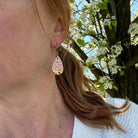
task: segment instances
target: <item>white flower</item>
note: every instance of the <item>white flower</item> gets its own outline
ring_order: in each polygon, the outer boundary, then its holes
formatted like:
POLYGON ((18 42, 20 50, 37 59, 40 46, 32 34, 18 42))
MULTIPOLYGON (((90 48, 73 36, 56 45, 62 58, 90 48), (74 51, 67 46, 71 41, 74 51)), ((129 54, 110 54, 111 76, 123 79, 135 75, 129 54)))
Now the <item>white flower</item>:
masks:
POLYGON ((100 40, 99 43, 102 43, 100 44, 105 45, 106 43, 106 41, 104 40, 100 40))
POLYGON ((138 63, 137 64, 136 62, 135 67, 138 68, 138 63))
POLYGON ((100 84, 101 83, 104 83, 105 79, 103 77, 99 79, 100 84))
POLYGON ((89 31, 93 31, 94 29, 93 25, 89 25, 88 28, 89 31))
POLYGON ((117 56, 120 55, 123 49, 121 46, 122 45, 113 45, 111 48, 112 53, 116 54, 117 56))
POLYGON ((104 77, 100 77, 99 82, 103 84, 104 86, 105 91, 107 89, 112 89, 112 84, 111 80, 109 76, 102 76, 104 77))
POLYGON ((101 47, 97 49, 97 55, 101 55, 102 53, 104 56, 107 52, 107 51, 106 47, 101 47))
POLYGON ((95 0, 97 1, 92 1, 89 6, 93 9, 94 12, 98 12, 99 10, 98 4, 100 3, 104 3, 103 2, 102 0, 95 0))
POLYGON ((89 23, 91 22, 87 21, 83 23, 85 26, 89 25, 89 23))
POLYGON ((93 39, 90 40, 90 43, 98 45, 98 41, 97 40, 93 38, 93 39))
POLYGON ((116 17, 114 16, 111 17, 112 20, 116 20, 116 17))
POLYGON ((71 28, 70 26, 70 37, 71 35, 73 39, 76 40, 80 38, 81 38, 81 34, 80 34, 79 30, 75 29, 76 28, 72 26, 71 28))
POLYGON ((89 56, 86 61, 86 63, 87 65, 90 61, 91 63, 91 60, 89 56))
POLYGON ((88 14, 86 14, 86 10, 85 12, 79 14, 79 19, 85 22, 86 20, 86 18, 88 14))
POLYGON ((117 74, 119 69, 119 66, 114 66, 111 68, 110 69, 112 73, 113 74, 117 74))
POLYGON ((103 1, 101 0, 95 0, 99 3, 103 3, 103 1))
POLYGON ((134 23, 130 24, 128 31, 128 34, 133 34, 134 35, 138 34, 138 23, 134 23))
POLYGON ((112 89, 112 84, 110 82, 106 81, 104 84, 104 88, 105 90, 108 89, 112 89))
POLYGON ((107 13, 106 18, 111 18, 110 14, 108 14, 107 13))
POLYGON ((108 54, 107 57, 108 59, 112 58, 116 58, 117 56, 112 53, 113 54, 108 54))
POLYGON ((111 24, 111 19, 105 19, 104 21, 104 25, 107 26, 111 24))
POLYGON ((98 4, 95 0, 94 2, 93 0, 92 4, 91 8, 92 7, 94 12, 98 11, 99 8, 97 6, 98 4))
POLYGON ((100 83, 104 83, 105 81, 110 80, 110 77, 108 76, 102 76, 104 77, 100 77, 99 81, 100 83))
POLYGON ((92 56, 90 57, 86 60, 86 64, 91 63, 91 64, 95 64, 99 63, 99 61, 97 57, 96 56, 92 56))
POLYGON ((110 59, 112 60, 108 62, 108 65, 111 67, 117 64, 117 60, 114 58, 112 59, 110 59))

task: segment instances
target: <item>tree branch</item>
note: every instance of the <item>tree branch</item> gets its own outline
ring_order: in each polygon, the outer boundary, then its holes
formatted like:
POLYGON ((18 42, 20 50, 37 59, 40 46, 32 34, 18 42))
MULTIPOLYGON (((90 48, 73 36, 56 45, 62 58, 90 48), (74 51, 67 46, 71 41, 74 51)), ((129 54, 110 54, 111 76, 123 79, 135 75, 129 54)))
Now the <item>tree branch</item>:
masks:
POLYGON ((115 1, 116 0, 110 0, 112 12, 115 17, 117 18, 116 8, 115 1))
POLYGON ((138 63, 138 43, 136 47, 135 45, 134 52, 135 50, 134 55, 134 56, 128 60, 127 65, 126 63, 126 68, 131 68, 129 67, 136 65, 134 64, 138 63))
MULTIPOLYGON (((108 26, 104 26, 105 32, 106 35, 108 40, 109 46, 111 46, 116 42, 116 38, 115 33, 113 29, 111 31, 108 26)), ((104 20, 108 12, 108 10, 100 10, 101 16, 102 14, 102 19, 104 20)))
POLYGON ((94 23, 97 34, 99 33, 96 22, 96 21, 95 17, 96 18, 93 14, 94 23))
POLYGON ((125 0, 125 2, 121 0, 120 1, 119 0, 117 4, 116 2, 117 19, 117 24, 118 22, 117 27, 116 35, 117 41, 120 41, 125 40, 124 43, 127 42, 129 43, 130 41, 130 34, 129 36, 128 31, 130 23, 130 0, 125 0))
POLYGON ((93 65, 92 64, 89 68, 96 78, 97 80, 101 77, 99 76, 106 76, 107 74, 103 72, 99 69, 93 65))
POLYGON ((98 13, 96 13, 97 21, 98 19, 98 24, 100 28, 100 33, 103 39, 104 39, 102 28, 100 21, 100 18, 98 13))
POLYGON ((89 32, 88 35, 93 37, 94 38, 98 41, 101 39, 99 38, 97 38, 99 37, 95 34, 91 32, 89 32))
MULTIPOLYGON (((90 31, 87 35, 92 36, 94 38, 99 41, 101 39, 99 38, 98 38, 97 34, 95 34, 90 31)), ((83 29, 82 27, 81 30, 85 31, 84 27, 83 29)))
POLYGON ((90 0, 85 0, 89 3, 90 3, 90 0))
POLYGON ((76 42, 72 39, 71 38, 72 44, 70 45, 80 57, 85 63, 88 57, 84 52, 85 51, 80 50, 82 49, 76 44, 76 42))
POLYGON ((138 23, 138 16, 131 22, 134 23, 138 23))

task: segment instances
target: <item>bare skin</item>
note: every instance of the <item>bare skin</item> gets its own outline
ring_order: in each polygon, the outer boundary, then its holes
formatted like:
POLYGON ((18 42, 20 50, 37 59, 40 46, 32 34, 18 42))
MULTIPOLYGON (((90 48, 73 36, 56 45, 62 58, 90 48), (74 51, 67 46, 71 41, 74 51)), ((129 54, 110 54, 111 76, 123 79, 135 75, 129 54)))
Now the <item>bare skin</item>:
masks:
POLYGON ((56 48, 51 46, 51 44, 58 43, 60 44, 64 39, 65 33, 61 23, 58 18, 52 18, 49 12, 44 11, 39 2, 41 0, 37 0, 38 6, 41 10, 40 11, 42 19, 45 19, 43 16, 47 17, 43 22, 45 23, 45 29, 49 37, 45 37, 43 31, 42 31, 38 21, 35 16, 32 5, 31 0, 0 0, 0 31, 1 29, 0 38, 0 125, 0 138, 63 138, 71 138, 73 130, 74 117, 65 104, 59 91, 56 84, 55 77, 51 70, 52 64, 55 58, 56 52, 56 48))

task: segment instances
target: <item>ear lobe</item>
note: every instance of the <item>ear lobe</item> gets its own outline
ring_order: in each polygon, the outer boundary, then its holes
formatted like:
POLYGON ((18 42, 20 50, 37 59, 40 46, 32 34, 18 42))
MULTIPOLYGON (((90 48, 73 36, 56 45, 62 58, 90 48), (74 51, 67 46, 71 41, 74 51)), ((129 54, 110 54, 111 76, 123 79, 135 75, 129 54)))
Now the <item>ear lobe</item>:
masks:
POLYGON ((65 39, 66 37, 66 31, 64 30, 66 30, 63 24, 61 19, 59 17, 56 24, 56 25, 54 29, 53 36, 52 34, 51 41, 51 46, 55 48, 58 48, 65 39))

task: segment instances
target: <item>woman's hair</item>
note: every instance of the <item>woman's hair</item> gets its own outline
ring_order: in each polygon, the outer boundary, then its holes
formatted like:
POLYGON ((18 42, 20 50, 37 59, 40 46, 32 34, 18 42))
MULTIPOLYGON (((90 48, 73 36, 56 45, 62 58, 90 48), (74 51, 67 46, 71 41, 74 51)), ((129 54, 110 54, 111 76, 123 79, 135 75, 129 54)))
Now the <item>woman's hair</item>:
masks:
MULTIPOLYGON (((115 125, 115 127, 124 132, 125 132, 114 119, 114 115, 119 114, 124 112, 128 109, 130 105, 128 105, 128 100, 126 100, 126 103, 120 107, 115 107, 105 102, 105 100, 97 93, 97 89, 95 88, 93 84, 84 74, 82 65, 76 57, 61 46, 61 47, 58 48, 58 53, 61 58, 63 62, 64 67, 64 71, 62 75, 58 76, 56 76, 56 81, 59 89, 67 106, 68 106, 71 112, 83 122, 87 124, 88 125, 98 128, 106 127, 108 130, 109 128, 113 129, 115 125), (122 109, 121 111, 119 110, 122 109)), ((70 21, 70 10, 69 5, 67 0, 41 0, 44 1, 48 4, 49 8, 54 16, 58 16, 56 15, 60 14, 63 16, 63 23, 66 28, 67 32, 69 27, 70 21)))

